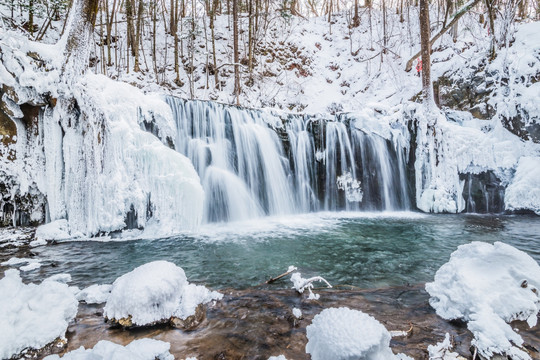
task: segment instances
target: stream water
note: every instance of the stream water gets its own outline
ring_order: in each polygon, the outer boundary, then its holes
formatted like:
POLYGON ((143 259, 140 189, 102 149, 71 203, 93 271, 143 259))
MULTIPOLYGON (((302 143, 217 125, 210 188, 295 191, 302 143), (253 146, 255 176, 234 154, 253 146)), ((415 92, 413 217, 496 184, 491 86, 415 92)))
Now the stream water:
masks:
MULTIPOLYGON (((408 212, 378 213, 327 212, 283 217, 272 217, 241 222, 206 224, 198 233, 188 233, 168 238, 121 241, 70 241, 32 249, 43 265, 40 269, 25 273, 26 280, 38 281, 47 276, 59 273, 71 273, 75 285, 82 287, 97 283, 111 283, 119 276, 147 262, 155 260, 168 260, 182 267, 190 281, 204 284, 212 288, 230 287, 240 289, 258 285, 269 278, 285 272, 290 264, 297 266, 304 277, 318 275, 325 277, 332 284, 352 285, 364 288, 376 288, 420 283, 432 280, 436 271, 459 245, 474 241, 503 241, 531 255, 536 261, 540 262, 540 220, 533 216, 441 215, 430 215, 408 212)), ((275 283, 274 288, 287 288, 292 284, 288 280, 275 283)))

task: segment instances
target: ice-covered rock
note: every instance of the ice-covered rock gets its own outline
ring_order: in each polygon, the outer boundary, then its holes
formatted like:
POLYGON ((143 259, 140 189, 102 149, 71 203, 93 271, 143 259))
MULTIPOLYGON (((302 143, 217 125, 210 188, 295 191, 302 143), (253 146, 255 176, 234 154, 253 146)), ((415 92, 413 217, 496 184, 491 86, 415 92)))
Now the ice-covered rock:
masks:
POLYGON ((488 358, 496 354, 505 354, 517 359, 529 359, 529 356, 517 347, 523 345, 523 340, 511 327, 508 323, 515 320, 526 320, 531 327, 536 325, 537 315, 540 310, 540 266, 527 254, 509 245, 499 242, 492 244, 477 242, 459 246, 451 256, 450 260, 437 271, 433 282, 426 284, 426 290, 431 296, 430 303, 439 316, 449 320, 460 319, 468 322, 468 327, 474 336, 473 343, 481 355, 488 358))
POLYGON ((105 303, 108 299, 111 291, 112 285, 107 284, 97 285, 99 284, 94 284, 78 292, 76 296, 79 301, 83 301, 89 304, 96 304, 105 303))
POLYGON ((158 323, 167 322, 172 318, 184 319, 195 314, 195 310, 199 304, 204 304, 214 300, 222 299, 222 294, 215 291, 211 291, 202 286, 198 286, 188 283, 183 269, 167 261, 155 261, 143 265, 120 277, 113 283, 110 295, 104 308, 104 318, 112 319, 124 326, 140 326, 158 323))
POLYGON ((389 347, 391 336, 386 328, 374 318, 360 311, 342 307, 326 309, 314 317, 311 325, 306 328, 308 341, 305 351, 311 355, 312 360, 349 360, 364 359, 393 360, 397 358, 389 347))
POLYGON ((506 190, 505 197, 505 207, 509 210, 531 210, 540 216, 540 157, 522 157, 520 159, 513 179, 506 190))
POLYGON ((38 285, 31 283, 26 285, 22 281, 18 270, 10 269, 5 272, 5 277, 0 280, 0 358, 9 358, 18 354, 26 348, 40 349, 56 339, 64 337, 69 323, 77 314, 78 302, 72 292, 66 284, 51 280, 47 280, 38 285))
POLYGON ((91 349, 87 349, 81 347, 68 353, 61 357, 57 355, 46 356, 45 360, 56 360, 60 359, 67 360, 143 360, 173 360, 174 356, 170 354, 170 343, 146 338, 133 341, 125 347, 106 340, 101 340, 91 349))

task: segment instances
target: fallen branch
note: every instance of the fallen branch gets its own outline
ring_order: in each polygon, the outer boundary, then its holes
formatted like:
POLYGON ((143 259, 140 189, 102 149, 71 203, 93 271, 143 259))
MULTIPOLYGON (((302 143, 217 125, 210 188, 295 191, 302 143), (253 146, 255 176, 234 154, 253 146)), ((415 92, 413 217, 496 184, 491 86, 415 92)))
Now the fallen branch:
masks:
MULTIPOLYGON (((437 40, 456 23, 459 19, 461 17, 477 4, 481 0, 472 0, 465 5, 455 13, 451 21, 436 34, 430 41, 430 48, 434 44, 436 40, 437 40)), ((421 51, 419 51, 411 57, 406 64, 405 72, 409 72, 412 68, 413 62, 421 55, 421 51)))
POLYGON ((290 267, 287 272, 284 273, 276 277, 272 278, 271 278, 264 283, 269 284, 270 284, 290 274, 296 270, 296 268, 292 268, 290 267))

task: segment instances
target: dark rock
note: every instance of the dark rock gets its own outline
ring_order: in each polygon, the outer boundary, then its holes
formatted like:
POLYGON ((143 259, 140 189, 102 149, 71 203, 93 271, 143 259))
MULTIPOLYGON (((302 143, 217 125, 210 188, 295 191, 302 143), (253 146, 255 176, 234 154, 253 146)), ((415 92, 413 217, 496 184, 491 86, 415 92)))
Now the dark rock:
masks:
POLYGON ((504 212, 504 198, 505 188, 502 184, 500 179, 491 171, 487 171, 476 174, 469 173, 465 174, 460 174, 460 180, 465 181, 462 195, 466 202, 465 212, 472 213, 500 213, 504 212))

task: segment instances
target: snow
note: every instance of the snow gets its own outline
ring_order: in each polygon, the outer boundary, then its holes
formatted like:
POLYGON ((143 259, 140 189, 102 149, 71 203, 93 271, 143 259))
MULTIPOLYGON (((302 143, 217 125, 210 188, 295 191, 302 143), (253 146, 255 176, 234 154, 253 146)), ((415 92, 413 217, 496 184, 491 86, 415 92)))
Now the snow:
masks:
POLYGON ((28 272, 34 270, 35 270, 41 267, 41 263, 37 259, 27 258, 21 258, 13 257, 8 260, 1 263, 1 265, 10 266, 12 266, 26 264, 26 265, 21 266, 18 268, 22 271, 28 272))
POLYGON ((272 356, 267 359, 269 360, 287 360, 287 358, 283 355, 279 355, 277 356, 272 356))
POLYGON ((99 341, 92 349, 86 349, 82 347, 67 353, 63 356, 53 355, 45 357, 46 360, 56 360, 60 359, 67 360, 152 360, 173 360, 174 356, 170 354, 170 344, 162 341, 144 338, 144 339, 135 340, 124 347, 109 341, 103 340, 99 341))
POLYGON ((540 310, 540 267, 529 255, 506 244, 499 242, 492 244, 480 242, 462 245, 451 255, 450 260, 437 271, 434 281, 426 284, 426 289, 430 296, 430 303, 438 315, 448 320, 461 319, 467 322, 468 329, 474 334, 473 345, 477 347, 480 354, 485 357, 491 357, 495 354, 504 354, 519 359, 527 359, 531 358, 518 348, 523 342, 522 338, 514 331, 508 323, 515 320, 526 320, 531 327, 536 325, 537 315, 540 310))
POLYGON ((113 285, 106 284, 98 285, 99 284, 94 284, 80 291, 76 294, 77 300, 86 302, 88 304, 96 304, 105 303, 108 299, 113 285))
POLYGON ((521 157, 517 166, 516 172, 512 181, 507 188, 505 195, 505 206, 507 210, 519 210, 526 209, 534 211, 536 214, 540 215, 540 157, 521 157))
POLYGON ((301 310, 297 308, 293 308, 292 311, 293 314, 296 318, 300 319, 302 316, 302 312, 301 310))
POLYGON ((37 241, 41 244, 46 243, 47 240, 65 240, 71 238, 69 231, 68 221, 64 219, 59 219, 38 227, 35 236, 37 241))
POLYGON ((133 324, 141 326, 158 322, 168 321, 172 316, 184 319, 194 314, 198 304, 205 303, 222 298, 222 294, 209 290, 202 286, 197 286, 188 283, 183 269, 167 261, 155 261, 143 265, 120 277, 113 283, 110 295, 104 308, 104 316, 109 319, 114 319, 118 320, 130 317, 133 324))
POLYGON ((315 316, 311 324, 307 326, 306 330, 308 341, 306 348, 306 352, 311 355, 312 360, 322 360, 331 359, 338 360, 371 359, 389 360, 397 358, 389 347, 391 336, 385 327, 373 317, 362 312, 344 307, 324 309, 321 313, 315 316))
POLYGON ((452 346, 450 339, 450 335, 446 332, 445 339, 441 342, 439 342, 435 345, 428 345, 429 359, 432 360, 453 360, 459 358, 459 354, 455 353, 456 352, 451 352, 452 346))
POLYGON ((26 348, 40 349, 58 338, 63 338, 69 323, 77 314, 78 302, 72 292, 66 284, 51 280, 46 280, 39 284, 23 284, 18 270, 10 269, 5 272, 5 277, 0 280, 0 358, 9 358, 19 353, 26 348))

